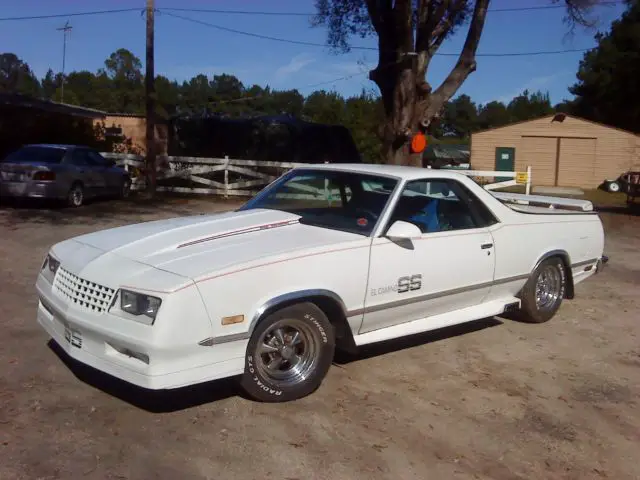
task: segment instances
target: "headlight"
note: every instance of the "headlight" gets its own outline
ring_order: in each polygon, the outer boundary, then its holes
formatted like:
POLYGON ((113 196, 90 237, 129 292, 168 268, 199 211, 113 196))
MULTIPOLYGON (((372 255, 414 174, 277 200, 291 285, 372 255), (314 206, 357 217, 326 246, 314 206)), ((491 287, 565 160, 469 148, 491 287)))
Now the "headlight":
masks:
POLYGON ((155 319, 159 308, 162 302, 160 298, 121 289, 120 292, 120 309, 124 312, 137 317, 140 317, 139 321, 143 323, 151 325, 155 319), (149 320, 141 317, 147 317, 149 320))
POLYGON ((44 261, 41 269, 44 277, 48 279, 52 283, 58 269, 60 265, 59 261, 49 254, 48 254, 44 261))

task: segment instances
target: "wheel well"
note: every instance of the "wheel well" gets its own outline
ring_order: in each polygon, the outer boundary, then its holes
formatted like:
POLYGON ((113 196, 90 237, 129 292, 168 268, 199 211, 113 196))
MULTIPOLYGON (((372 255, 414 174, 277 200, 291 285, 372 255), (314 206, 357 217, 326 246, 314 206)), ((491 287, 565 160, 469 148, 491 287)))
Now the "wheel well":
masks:
POLYGON ((567 283, 565 293, 565 299, 574 299, 574 284, 572 271, 569 256, 566 252, 562 251, 554 251, 556 252, 551 252, 545 255, 537 262, 536 267, 541 263, 546 260, 552 258, 558 258, 562 261, 567 277, 567 283))
POLYGON ((269 306, 262 312, 252 328, 269 315, 274 312, 295 304, 307 303, 312 303, 323 311, 327 318, 334 328, 336 343, 337 347, 344 350, 351 351, 355 350, 355 344, 351 330, 346 318, 344 308, 340 301, 327 295, 308 295, 281 301, 269 306))
POLYGON ((71 189, 72 188, 77 185, 81 186, 79 187, 84 187, 83 182, 79 180, 74 180, 71 185, 71 189))

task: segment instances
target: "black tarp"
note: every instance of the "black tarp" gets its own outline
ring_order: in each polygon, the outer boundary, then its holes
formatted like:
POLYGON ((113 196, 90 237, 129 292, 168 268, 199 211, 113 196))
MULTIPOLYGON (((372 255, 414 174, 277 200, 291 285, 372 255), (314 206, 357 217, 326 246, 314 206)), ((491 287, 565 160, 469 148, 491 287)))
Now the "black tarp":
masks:
POLYGON ((232 118, 202 115, 204 116, 178 116, 170 120, 170 132, 168 144, 168 154, 172 156, 185 156, 241 159, 263 161, 312 163, 360 163, 361 159, 350 133, 346 127, 339 125, 328 125, 304 121, 288 116, 267 116, 244 118, 232 118))

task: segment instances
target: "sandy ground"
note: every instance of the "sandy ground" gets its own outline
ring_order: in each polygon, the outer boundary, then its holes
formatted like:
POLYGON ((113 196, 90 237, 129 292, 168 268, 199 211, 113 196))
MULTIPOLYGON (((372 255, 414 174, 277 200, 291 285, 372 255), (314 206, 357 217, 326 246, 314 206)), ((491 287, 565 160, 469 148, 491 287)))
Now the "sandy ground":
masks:
POLYGON ((640 248, 640 216, 603 212, 610 263, 603 273, 578 286, 576 300, 564 303, 558 316, 545 325, 529 325, 503 319, 488 320, 370 348, 355 357, 339 356, 320 390, 301 401, 281 405, 259 404, 241 397, 232 381, 216 382, 167 394, 153 394, 130 387, 96 372, 65 362, 35 321, 36 298, 33 284, 44 254, 52 243, 86 232, 139 221, 231 208, 232 204, 198 200, 175 200, 155 205, 115 202, 93 204, 75 211, 0 206, 0 331, 0 479, 154 479, 337 479, 374 478, 403 479, 625 479, 640 478, 640 248))

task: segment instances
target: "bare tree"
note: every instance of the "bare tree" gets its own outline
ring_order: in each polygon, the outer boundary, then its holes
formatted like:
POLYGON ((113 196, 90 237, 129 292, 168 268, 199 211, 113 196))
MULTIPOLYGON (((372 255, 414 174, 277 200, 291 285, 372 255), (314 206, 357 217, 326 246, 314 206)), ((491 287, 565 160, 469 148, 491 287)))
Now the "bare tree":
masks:
MULTIPOLYGON (((313 26, 326 26, 328 30, 328 44, 339 51, 348 51, 351 36, 376 36, 378 41, 378 66, 370 72, 369 77, 379 88, 385 112, 385 121, 381 128, 382 156, 387 164, 421 164, 420 156, 411 154, 409 147, 411 136, 425 130, 476 67, 476 53, 485 23, 490 0, 315 0, 316 14, 312 21, 313 26), (430 62, 444 41, 464 25, 467 29, 466 39, 455 64, 443 82, 434 89, 426 80, 430 62)), ((593 22, 589 15, 591 8, 600 0, 549 0, 553 3, 564 2, 566 6, 566 20, 572 30, 577 25, 592 26, 593 22)))

